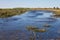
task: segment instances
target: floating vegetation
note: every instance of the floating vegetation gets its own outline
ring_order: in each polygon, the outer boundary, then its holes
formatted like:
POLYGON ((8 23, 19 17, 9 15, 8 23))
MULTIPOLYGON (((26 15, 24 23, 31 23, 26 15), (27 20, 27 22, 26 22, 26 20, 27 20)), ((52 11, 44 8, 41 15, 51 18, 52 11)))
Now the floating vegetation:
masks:
POLYGON ((27 29, 35 32, 46 32, 46 30, 44 29, 40 29, 36 27, 29 26, 28 28, 27 26, 27 29))
POLYGON ((33 31, 38 32, 46 32, 46 30, 44 29, 36 29, 33 31))
POLYGON ((30 26, 28 26, 27 29, 31 32, 33 33, 34 37, 30 38, 32 40, 36 40, 37 37, 36 33, 38 32, 42 32, 42 33, 47 31, 44 29, 40 29, 36 27, 30 26))
POLYGON ((29 30, 32 30, 39 29, 39 28, 31 26, 27 26, 29 27, 25 27, 29 30))

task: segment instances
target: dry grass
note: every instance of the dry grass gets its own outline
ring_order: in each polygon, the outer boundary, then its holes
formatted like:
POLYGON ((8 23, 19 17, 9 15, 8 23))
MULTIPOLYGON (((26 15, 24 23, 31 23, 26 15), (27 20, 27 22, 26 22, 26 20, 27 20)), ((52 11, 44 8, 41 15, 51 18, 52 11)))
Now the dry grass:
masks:
POLYGON ((32 10, 46 10, 54 12, 57 16, 60 16, 60 9, 48 8, 14 8, 10 9, 0 9, 0 17, 5 18, 3 17, 8 17, 16 15, 22 14, 27 11, 32 10))
POLYGON ((51 11, 55 14, 57 15, 54 15, 60 17, 60 9, 56 9, 50 8, 36 8, 31 10, 46 10, 51 11))

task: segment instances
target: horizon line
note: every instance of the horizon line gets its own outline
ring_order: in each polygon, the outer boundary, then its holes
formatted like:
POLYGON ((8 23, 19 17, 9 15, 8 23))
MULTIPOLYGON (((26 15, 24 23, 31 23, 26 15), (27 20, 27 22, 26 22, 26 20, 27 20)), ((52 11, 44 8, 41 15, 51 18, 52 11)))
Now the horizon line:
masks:
MULTIPOLYGON (((0 9, 4 9, 13 8, 54 8, 54 7, 0 7, 0 9)), ((55 7, 55 9, 56 8, 58 7, 55 7)), ((60 8, 59 6, 58 8, 60 8)))

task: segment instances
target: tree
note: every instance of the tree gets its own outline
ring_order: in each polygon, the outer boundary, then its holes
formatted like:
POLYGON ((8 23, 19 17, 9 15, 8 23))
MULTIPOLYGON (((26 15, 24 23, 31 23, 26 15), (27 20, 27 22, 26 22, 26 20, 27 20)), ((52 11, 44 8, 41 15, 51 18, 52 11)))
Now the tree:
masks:
POLYGON ((55 8, 58 9, 59 9, 59 7, 55 8))
POLYGON ((52 8, 55 9, 55 7, 52 8))

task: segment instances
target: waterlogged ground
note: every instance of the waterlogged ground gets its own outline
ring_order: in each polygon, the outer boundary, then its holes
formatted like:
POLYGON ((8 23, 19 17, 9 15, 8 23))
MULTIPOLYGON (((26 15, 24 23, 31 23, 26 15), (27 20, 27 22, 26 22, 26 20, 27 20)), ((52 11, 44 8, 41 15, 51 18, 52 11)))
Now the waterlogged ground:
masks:
POLYGON ((0 18, 0 40, 29 40, 30 35, 31 36, 29 31, 27 31, 26 27, 28 26, 32 26, 40 28, 44 28, 43 25, 46 24, 50 24, 52 26, 48 28, 46 28, 47 31, 43 33, 40 32, 38 33, 37 34, 36 40, 40 40, 41 37, 42 39, 43 40, 47 40, 51 39, 49 40, 55 39, 53 40, 58 39, 60 39, 60 18, 53 18, 52 21, 49 19, 47 18, 51 17, 48 15, 53 15, 53 12, 47 11, 29 11, 25 13, 25 14, 13 16, 14 17, 4 18, 0 18))

